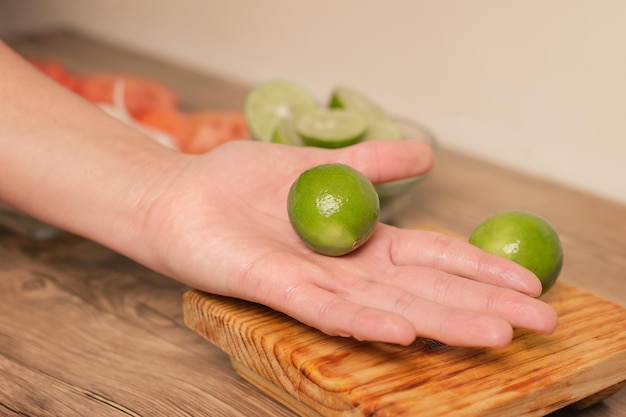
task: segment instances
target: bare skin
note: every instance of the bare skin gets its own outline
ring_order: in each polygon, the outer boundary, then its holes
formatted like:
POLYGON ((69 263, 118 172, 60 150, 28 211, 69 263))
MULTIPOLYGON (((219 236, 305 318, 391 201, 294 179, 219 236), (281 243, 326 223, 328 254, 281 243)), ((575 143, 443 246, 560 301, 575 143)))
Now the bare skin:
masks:
POLYGON ((429 147, 408 141, 369 142, 337 150, 300 148, 247 141, 229 142, 204 155, 186 155, 168 149, 130 129, 38 73, 7 47, 0 43, 0 170, 0 199, 36 217, 107 246, 159 272, 200 290, 260 302, 330 334, 408 345, 417 337, 429 337, 452 345, 502 347, 510 343, 514 327, 550 334, 558 323, 553 308, 534 298, 542 292, 540 282, 531 272, 507 260, 490 255, 458 239, 431 232, 400 229, 381 223, 369 243, 350 255, 336 258, 315 254, 299 240, 289 223, 285 204, 289 187, 302 171, 320 163, 340 162, 353 166, 376 183, 427 173, 434 161, 429 147))

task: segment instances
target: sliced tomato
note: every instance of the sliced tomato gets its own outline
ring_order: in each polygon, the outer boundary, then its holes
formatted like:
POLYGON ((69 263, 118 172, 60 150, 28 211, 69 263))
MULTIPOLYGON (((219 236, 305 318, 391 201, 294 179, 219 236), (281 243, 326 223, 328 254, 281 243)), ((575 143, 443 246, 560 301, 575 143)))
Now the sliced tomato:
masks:
POLYGON ((82 78, 77 92, 86 99, 95 103, 113 103, 115 86, 119 83, 123 81, 124 91, 124 104, 128 112, 134 116, 142 112, 152 109, 176 109, 178 105, 178 97, 171 89, 155 81, 145 78, 125 74, 103 73, 96 73, 87 75, 82 78))
POLYGON ((146 126, 163 131, 173 137, 176 141, 176 145, 180 149, 183 143, 187 142, 193 131, 193 126, 187 115, 177 109, 161 108, 154 108, 140 112, 134 117, 136 121, 146 126))
POLYGON ((76 91, 80 83, 79 77, 67 70, 61 62, 57 60, 46 60, 46 61, 31 57, 27 59, 30 63, 51 78, 72 91, 76 91))
POLYGON ((205 153, 229 140, 249 139, 250 133, 243 113, 238 111, 223 111, 205 110, 187 114, 178 109, 178 97, 175 92, 159 82, 139 76, 117 73, 92 73, 80 77, 68 71, 60 61, 54 60, 45 61, 34 58, 29 58, 30 63, 58 82, 77 93, 90 102, 113 105, 116 86, 123 82, 123 104, 127 112, 139 123, 145 126, 162 131, 174 139, 178 148, 183 152, 196 154, 205 153))
POLYGON ((205 153, 218 146, 231 140, 235 140, 248 139, 250 134, 243 113, 235 111, 212 111, 206 110, 189 114, 189 119, 193 127, 192 133, 188 140, 182 144, 181 149, 183 152, 196 154, 205 153))

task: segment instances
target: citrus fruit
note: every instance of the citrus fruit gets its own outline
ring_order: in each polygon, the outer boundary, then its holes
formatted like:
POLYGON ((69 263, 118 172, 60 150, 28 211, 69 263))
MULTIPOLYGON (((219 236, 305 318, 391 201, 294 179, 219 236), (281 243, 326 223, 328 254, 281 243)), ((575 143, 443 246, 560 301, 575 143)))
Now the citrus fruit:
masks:
POLYGON ((302 139, 298 134, 296 130, 296 124, 295 117, 290 117, 288 118, 284 118, 279 121, 274 131, 271 142, 276 143, 297 146, 304 146, 302 139))
POLYGON ((303 88, 293 83, 281 80, 275 80, 259 84, 247 96, 244 105, 244 112, 252 137, 257 140, 271 142, 279 122, 283 119, 293 117, 299 114, 316 108, 317 106, 312 96, 303 88))
POLYGON ((469 242, 487 252, 505 257, 523 266, 533 272, 540 279, 542 286, 542 294, 546 293, 555 283, 561 271, 563 260, 562 244, 556 231, 546 220, 534 214, 523 211, 512 210, 497 213, 489 217, 479 224, 470 237, 469 242))
POLYGON ((399 129, 388 114, 381 106, 364 94, 354 89, 343 86, 338 86, 332 91, 331 98, 329 105, 330 108, 341 108, 353 110, 363 115, 368 123, 368 128, 364 140, 379 139, 401 139, 401 133, 399 129))
POLYGON ((296 121, 296 131, 303 141, 305 145, 329 148, 338 148, 348 146, 359 142, 363 137, 367 128, 367 123, 365 118, 360 114, 351 110, 341 109, 318 109, 318 110, 305 113, 299 116, 296 121))
POLYGON ((288 197, 288 213, 291 224, 298 235, 310 248, 324 255, 338 256, 350 253, 367 242, 372 235, 378 222, 380 210, 378 196, 371 182, 359 171, 344 164, 332 163, 319 165, 303 172, 291 186, 288 197))

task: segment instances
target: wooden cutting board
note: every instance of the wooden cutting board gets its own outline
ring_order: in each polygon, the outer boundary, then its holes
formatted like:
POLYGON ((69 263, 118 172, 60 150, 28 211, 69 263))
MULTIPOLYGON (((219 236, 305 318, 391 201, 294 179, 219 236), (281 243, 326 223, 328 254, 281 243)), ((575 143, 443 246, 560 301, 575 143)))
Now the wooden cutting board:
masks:
POLYGON ((236 299, 212 295, 193 290, 184 295, 184 316, 187 325, 228 354, 235 370, 244 378, 300 415, 311 417, 353 416, 388 417, 411 416, 541 416, 571 404, 580 409, 602 400, 626 385, 626 309, 561 281, 543 298, 559 312, 559 326, 552 336, 518 330, 512 343, 505 349, 460 348, 446 346, 432 340, 420 339, 408 347, 379 343, 359 342, 349 338, 331 337, 264 306, 236 299))

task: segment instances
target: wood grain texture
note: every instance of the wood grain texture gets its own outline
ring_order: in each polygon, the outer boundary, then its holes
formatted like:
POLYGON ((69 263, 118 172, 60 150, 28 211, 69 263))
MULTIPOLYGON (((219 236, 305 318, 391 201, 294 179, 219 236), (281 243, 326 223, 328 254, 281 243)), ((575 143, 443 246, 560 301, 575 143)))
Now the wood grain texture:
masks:
POLYGON ((237 371, 266 393, 280 400, 303 416, 344 416, 373 417, 426 415, 431 416, 542 416, 623 382, 626 378, 626 309, 573 286, 559 282, 544 298, 559 312, 560 324, 554 335, 547 336, 518 330, 513 343, 505 349, 454 348, 429 340, 420 339, 410 347, 359 342, 352 339, 329 337, 268 308, 243 301, 191 291, 184 295, 185 322, 193 329, 230 355, 237 371), (276 389, 284 391, 287 395, 282 396, 276 389))
POLYGON ((57 416, 231 416, 248 417, 258 410, 269 415, 287 416, 292 414, 268 398, 251 396, 254 390, 233 373, 227 357, 190 332, 182 321, 181 296, 187 288, 91 242, 69 235, 54 242, 35 242, 0 231, 0 392, 0 415, 57 416))

